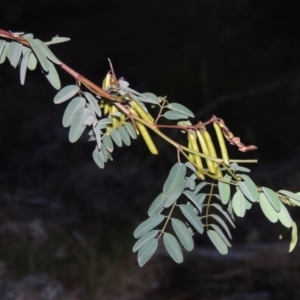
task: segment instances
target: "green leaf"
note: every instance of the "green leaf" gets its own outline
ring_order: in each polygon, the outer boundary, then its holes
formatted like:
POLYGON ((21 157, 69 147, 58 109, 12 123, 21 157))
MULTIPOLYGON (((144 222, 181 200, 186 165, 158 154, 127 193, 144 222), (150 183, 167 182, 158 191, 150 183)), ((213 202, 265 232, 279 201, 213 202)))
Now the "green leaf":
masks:
POLYGON ((183 114, 179 112, 175 111, 168 111, 163 114, 163 115, 166 119, 171 120, 187 119, 189 117, 185 114, 183 114))
POLYGON ((197 195, 194 194, 194 192, 186 190, 182 193, 185 194, 188 198, 196 207, 201 214, 202 211, 202 207, 199 203, 199 201, 197 195))
POLYGON ((167 179, 163 187, 163 192, 165 192, 167 194, 171 194, 173 190, 175 190, 179 183, 180 183, 185 180, 184 179, 186 174, 186 167, 183 163, 177 162, 171 169, 167 179))
POLYGON ((143 246, 142 246, 138 252, 138 263, 140 267, 143 267, 150 259, 156 251, 158 246, 158 240, 156 239, 154 239, 152 240, 143 246))
POLYGON ((55 89, 59 90, 61 87, 60 79, 57 71, 53 63, 49 62, 49 69, 48 73, 45 73, 46 78, 47 78, 50 83, 55 89))
POLYGON ((54 102, 55 104, 59 104, 68 100, 73 97, 73 96, 79 92, 80 88, 76 85, 68 85, 59 91, 54 98, 54 102))
POLYGON ((228 221, 232 226, 233 227, 235 228, 235 226, 232 219, 229 214, 225 211, 223 209, 219 204, 215 203, 211 204, 211 206, 215 207, 217 209, 225 216, 228 221))
POLYGON ((289 249, 289 252, 293 251, 293 250, 295 247, 297 243, 298 237, 297 230, 297 226, 295 222, 293 222, 292 229, 291 237, 291 241, 289 249))
POLYGON ((19 63, 22 52, 22 44, 14 41, 13 40, 10 44, 10 46, 8 47, 6 55, 10 62, 15 69, 18 64, 19 63))
POLYGON ((211 226, 220 236, 228 247, 231 247, 231 243, 230 242, 219 226, 215 224, 209 224, 209 226, 211 226))
POLYGON ((42 50, 44 54, 51 61, 56 64, 61 65, 62 63, 54 54, 45 43, 40 40, 36 39, 34 40, 39 44, 40 50, 42 50))
POLYGON ((64 127, 70 127, 74 119, 74 116, 77 110, 84 107, 86 103, 86 100, 82 97, 75 97, 75 98, 71 100, 65 110, 63 117, 62 123, 64 127))
POLYGON ((194 174, 193 173, 191 177, 186 177, 185 179, 187 187, 191 190, 194 190, 195 188, 196 183, 195 185, 195 179, 193 175, 196 175, 194 174))
POLYGON ((125 145, 129 146, 131 144, 131 140, 129 135, 127 131, 123 126, 119 126, 118 129, 119 135, 120 133, 121 138, 125 145))
POLYGON ((78 109, 75 114, 74 117, 72 124, 70 128, 69 135, 69 141, 72 143, 76 142, 79 139, 86 127, 86 126, 83 125, 84 120, 85 122, 86 117, 89 113, 89 111, 87 108, 83 107, 78 109))
POLYGON ((172 226, 179 240, 182 244, 184 248, 188 251, 190 251, 194 249, 194 242, 190 232, 187 227, 183 222, 178 219, 172 218, 171 220, 172 226))
POLYGON ((136 139, 137 137, 136 131, 135 130, 131 122, 125 122, 125 127, 129 134, 132 138, 132 139, 136 139))
POLYGON ((198 202, 200 206, 201 207, 202 207, 205 200, 207 196, 207 194, 201 193, 200 193, 196 195, 197 200, 198 198, 198 202))
POLYGON ((84 92, 84 94, 86 98, 89 102, 96 113, 100 118, 101 116, 101 112, 98 101, 92 94, 88 92, 84 92))
POLYGON ((26 76, 28 62, 29 56, 31 52, 32 51, 28 51, 24 54, 26 55, 23 55, 20 67, 20 81, 22 85, 24 85, 26 76))
POLYGON ((100 158, 105 162, 107 162, 108 158, 107 151, 105 147, 101 147, 101 150, 99 152, 100 158))
POLYGON ((103 143, 106 149, 110 150, 111 152, 114 149, 112 140, 110 136, 105 134, 103 137, 103 143))
POLYGON ((29 43, 37 57, 37 58, 41 65, 43 69, 47 72, 49 71, 49 62, 47 58, 43 48, 41 45, 42 41, 38 40, 39 39, 27 38, 28 43, 29 43))
POLYGON ((102 148, 102 144, 101 139, 102 132, 96 125, 93 129, 94 133, 95 136, 94 136, 97 143, 97 146, 99 150, 102 148))
POLYGON ((284 190, 281 190, 277 192, 281 194, 282 194, 288 197, 291 202, 297 206, 300 206, 300 195, 298 195, 292 192, 284 190))
POLYGON ((148 93, 143 93, 141 97, 140 95, 138 98, 140 101, 148 103, 157 105, 158 103, 159 105, 159 100, 157 96, 152 93, 146 92, 148 93))
POLYGON ((133 234, 135 238, 139 238, 143 235, 151 230, 158 225, 164 220, 165 216, 161 215, 162 214, 158 214, 154 216, 149 218, 141 223, 135 230, 133 234))
POLYGON ((279 212, 281 208, 281 201, 279 199, 278 195, 272 190, 266 187, 263 187, 261 188, 263 192, 269 201, 270 203, 277 212, 279 212))
POLYGON ((53 37, 51 41, 44 43, 47 45, 60 43, 65 42, 70 40, 70 38, 64 37, 53 37))
POLYGON ((185 165, 196 174, 197 174, 197 171, 194 165, 193 165, 189 162, 185 162, 185 165))
POLYGON ((230 169, 236 172, 237 171, 243 172, 247 172, 247 173, 251 171, 251 170, 245 167, 243 167, 237 164, 238 163, 233 163, 230 165, 230 169))
POLYGON ((229 202, 230 196, 230 192, 231 192, 230 188, 230 184, 228 183, 230 181, 231 177, 229 174, 226 174, 223 179, 225 180, 223 181, 228 181, 226 182, 224 182, 220 180, 218 182, 218 186, 220 198, 221 202, 225 205, 229 202))
POLYGON ((257 202, 257 201, 259 197, 259 193, 255 184, 249 176, 244 174, 241 174, 240 177, 245 180, 243 181, 238 181, 238 184, 241 190, 247 199, 248 199, 253 202, 257 202))
POLYGON ((237 189, 236 193, 233 195, 232 202, 232 207, 235 214, 240 217, 244 217, 246 210, 246 200, 243 194, 240 189, 237 189))
POLYGON ((292 227, 293 221, 288 211, 283 203, 281 203, 281 209, 279 213, 278 214, 278 218, 279 220, 282 224, 283 225, 288 228, 292 227))
POLYGON ((31 51, 29 55, 28 63, 27 65, 28 69, 32 71, 33 69, 34 71, 37 65, 37 59, 34 53, 31 51))
POLYGON ((209 184, 207 183, 209 182, 202 182, 198 184, 193 192, 196 194, 204 187, 209 184))
POLYGON ((110 135, 112 139, 118 147, 122 147, 122 140, 120 135, 118 131, 114 129, 113 128, 110 132, 110 135))
POLYGON ((193 210, 193 206, 182 204, 180 205, 179 206, 181 211, 191 225, 201 234, 203 233, 204 229, 203 225, 200 219, 193 210))
POLYGON ((216 248, 220 253, 220 254, 224 255, 228 253, 228 248, 226 244, 222 238, 220 236, 215 230, 208 230, 207 233, 208 236, 216 248))
POLYGON ((135 252, 137 251, 146 244, 155 238, 159 231, 160 230, 152 230, 144 235, 138 240, 136 242, 133 247, 132 251, 135 252))
POLYGON ((274 223, 278 221, 278 214, 264 193, 260 193, 259 199, 259 203, 262 210, 264 214, 270 222, 274 223))
POLYGON ((148 210, 148 216, 151 217, 158 214, 163 210, 165 202, 167 201, 168 197, 165 193, 160 193, 155 199, 150 206, 148 210))
POLYGON ((99 151, 97 149, 97 148, 93 151, 92 155, 95 162, 102 170, 104 167, 104 163, 102 159, 100 158, 99 151))
MULTIPOLYGON (((0 57, 2 57, 2 54, 4 50, 6 42, 5 40, 1 40, 0 38, 0 57)), ((5 55, 4 57, 6 57, 5 55)))
POLYGON ((163 241, 166 248, 166 249, 173 260, 177 263, 182 263, 183 261, 183 255, 179 244, 177 240, 172 234, 168 233, 164 233, 163 237, 163 241))
POLYGON ((181 104, 177 103, 169 103, 166 107, 170 109, 171 110, 179 112, 184 115, 194 118, 194 116, 193 112, 181 104))
POLYGON ((0 58, 0 63, 1 65, 4 61, 5 63, 7 50, 9 48, 10 44, 10 42, 5 42, 4 46, 4 50, 3 48, 0 58))
MULTIPOLYGON (((108 118, 104 118, 98 121, 98 125, 102 125, 100 126, 105 125, 112 124, 113 123, 112 119, 108 118)), ((106 126, 102 127, 104 128, 108 127, 106 126)))
POLYGON ((210 214, 210 218, 211 217, 218 221, 222 226, 225 230, 229 238, 232 239, 232 237, 228 227, 224 221, 222 221, 224 220, 217 215, 215 214, 210 214))
POLYGON ((167 194, 166 192, 167 199, 164 205, 165 208, 169 207, 180 197, 183 192, 185 188, 185 181, 180 181, 182 182, 179 182, 175 188, 176 189, 170 190, 167 194))

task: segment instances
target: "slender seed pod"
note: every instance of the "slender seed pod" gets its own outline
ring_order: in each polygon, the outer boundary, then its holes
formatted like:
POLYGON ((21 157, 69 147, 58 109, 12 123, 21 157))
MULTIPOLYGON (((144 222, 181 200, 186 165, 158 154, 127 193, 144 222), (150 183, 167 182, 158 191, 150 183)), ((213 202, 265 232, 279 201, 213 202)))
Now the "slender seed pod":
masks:
POLYGON ((111 104, 110 103, 106 101, 104 105, 103 113, 104 115, 108 115, 110 110, 111 104))
POLYGON ((154 119, 149 113, 145 112, 143 108, 134 100, 132 98, 131 103, 132 107, 138 114, 142 119, 150 123, 154 123, 154 119))
POLYGON ((108 72, 104 79, 102 84, 102 88, 105 89, 109 87, 110 85, 111 87, 111 76, 110 72, 108 72))
MULTIPOLYGON (((119 126, 119 122, 118 117, 114 116, 110 116, 110 117, 112 120, 113 121, 112 128, 115 129, 119 126)), ((117 112, 118 110, 116 106, 112 105, 111 106, 109 114, 113 114, 117 112)))
MULTIPOLYGON (((204 180, 205 178, 203 173, 202 173, 204 169, 203 166, 201 158, 199 155, 196 155, 191 153, 193 156, 193 158, 197 168, 197 172, 200 179, 204 180)), ((189 140, 190 147, 189 148, 194 151, 199 152, 199 147, 198 147, 196 139, 195 134, 194 132, 189 132, 188 136, 189 140)))
MULTIPOLYGON (((146 127, 143 124, 136 121, 136 124, 139 130, 139 131, 143 138, 145 142, 148 147, 149 150, 152 154, 157 155, 158 153, 158 151, 151 137, 148 132, 146 127)), ((138 116, 138 114, 135 110, 131 108, 130 111, 133 114, 137 116, 138 116)))
MULTIPOLYGON (((212 157, 217 158, 217 156, 215 148, 210 135, 208 131, 207 130, 203 130, 202 133, 208 148, 209 154, 212 157)), ((212 174, 217 174, 218 172, 219 167, 217 163, 212 161, 213 167, 214 165, 215 173, 212 174)))
MULTIPOLYGON (((207 145, 203 135, 200 130, 197 130, 196 133, 201 149, 203 153, 204 154, 210 156, 211 156, 207 145)), ((217 171, 216 170, 215 165, 213 161, 209 159, 206 159, 206 163, 209 171, 210 172, 213 174, 216 174, 217 171)))
MULTIPOLYGON (((189 153, 188 156, 191 163, 195 163, 195 159, 193 154, 191 153, 189 153)), ((190 139, 188 137, 188 148, 194 150, 192 148, 190 139)))
POLYGON ((221 129, 218 123, 214 122, 213 125, 216 133, 220 148, 222 157, 225 164, 228 166, 230 165, 228 153, 224 137, 221 129))

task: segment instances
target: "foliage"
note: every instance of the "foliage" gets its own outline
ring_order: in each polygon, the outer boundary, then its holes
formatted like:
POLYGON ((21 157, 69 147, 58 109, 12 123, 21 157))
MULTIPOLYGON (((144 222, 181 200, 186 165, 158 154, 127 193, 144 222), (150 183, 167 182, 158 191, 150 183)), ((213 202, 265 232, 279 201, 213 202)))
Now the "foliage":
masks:
POLYGON ((64 113, 62 122, 64 127, 69 127, 69 139, 71 143, 77 142, 88 126, 89 141, 96 143, 92 155, 95 162, 101 169, 112 158, 114 147, 130 146, 133 139, 142 136, 151 154, 158 155, 158 150, 150 135, 149 130, 158 135, 173 146, 177 154, 177 160, 171 169, 160 194, 155 198, 148 210, 148 218, 135 229, 134 236, 137 240, 133 247, 133 252, 138 252, 138 262, 140 266, 145 265, 156 251, 161 237, 166 250, 174 261, 180 264, 183 260, 182 246, 187 252, 193 250, 194 246, 193 236, 195 232, 205 233, 221 254, 227 254, 232 237, 230 228, 235 226, 236 217, 242 218, 254 203, 259 203, 263 213, 271 223, 280 222, 285 228, 291 228, 291 240, 289 252, 293 250, 297 241, 297 227, 285 206, 300 206, 300 194, 284 190, 276 192, 266 187, 258 187, 249 176, 250 170, 239 163, 252 163, 256 160, 230 160, 227 149, 227 143, 238 147, 240 151, 245 152, 257 149, 253 145, 245 146, 238 137, 234 136, 223 120, 214 116, 206 122, 190 123, 195 114, 186 107, 178 103, 169 102, 166 97, 159 97, 151 93, 141 93, 129 87, 129 83, 122 78, 118 80, 110 62, 110 69, 100 87, 81 75, 59 60, 48 47, 52 44, 64 42, 70 39, 62 37, 54 37, 50 42, 43 42, 34 38, 32 34, 14 33, 0 30, 0 64, 7 59, 14 68, 20 65, 20 82, 24 84, 27 70, 33 70, 38 66, 52 86, 59 91, 54 98, 54 103, 58 104, 69 101, 64 113), (62 88, 56 67, 60 67, 75 79, 75 83, 62 88), (178 143, 161 130, 165 129, 178 130, 186 136, 186 146, 178 143), (209 131, 208 127, 213 127, 217 140, 217 145, 214 144, 209 131), (173 214, 176 209, 179 213, 180 219, 173 214), (150 111, 156 112, 155 118, 150 111), (176 124, 170 125, 174 120, 176 124), (166 124, 161 122, 167 120, 166 124))

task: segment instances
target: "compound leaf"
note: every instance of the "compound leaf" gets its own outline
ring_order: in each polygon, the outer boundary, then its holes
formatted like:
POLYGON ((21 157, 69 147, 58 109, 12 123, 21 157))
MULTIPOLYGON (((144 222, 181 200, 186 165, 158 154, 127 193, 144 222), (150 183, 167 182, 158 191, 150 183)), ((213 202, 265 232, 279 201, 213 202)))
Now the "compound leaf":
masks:
POLYGON ((137 251, 146 244, 156 237, 156 236, 159 231, 160 230, 152 230, 144 235, 138 240, 136 242, 133 247, 132 251, 135 252, 137 251))
POLYGON ((156 251, 158 246, 158 240, 156 239, 154 239, 152 240, 140 248, 138 252, 138 263, 140 267, 143 267, 150 259, 156 251))
POLYGON ((248 199, 253 202, 255 202, 257 201, 259 197, 259 193, 255 184, 249 176, 244 174, 240 174, 239 176, 243 179, 245 180, 243 181, 238 181, 238 184, 241 190, 247 199, 248 199))
POLYGON ((49 62, 47 58, 45 52, 44 54, 44 49, 41 45, 43 42, 37 39, 29 38, 27 38, 28 43, 29 43, 37 57, 44 71, 48 72, 49 70, 49 62))
MULTIPOLYGON (((218 182, 218 186, 220 198, 221 202, 225 205, 227 204, 230 198, 230 184, 226 182, 219 180, 218 182)), ((231 177, 229 174, 226 174, 223 179, 226 181, 230 181, 231 177)))
POLYGON ((217 215, 215 214, 210 214, 210 218, 211 217, 218 221, 223 228, 224 228, 230 239, 232 239, 232 237, 228 227, 224 221, 222 221, 224 220, 217 215))
POLYGON ((180 181, 175 188, 171 190, 167 193, 166 192, 167 198, 167 199, 164 205, 164 207, 169 207, 180 197, 183 192, 185 188, 185 181, 180 181))
POLYGON ((164 193, 160 193, 155 199, 150 206, 148 210, 148 216, 151 217, 160 213, 163 209, 166 202, 168 198, 168 196, 164 193))
POLYGON ((283 225, 288 228, 292 227, 293 221, 288 211, 283 203, 281 203, 281 209, 279 213, 278 214, 278 218, 279 220, 282 224, 283 225))
POLYGON ((99 154, 99 152, 97 148, 93 151, 92 155, 95 162, 102 170, 104 167, 104 163, 99 154))
POLYGON ((274 223, 278 221, 278 214, 275 209, 271 204, 267 197, 264 193, 260 193, 259 199, 259 203, 262 210, 264 214, 270 222, 274 223))
POLYGON ((122 147, 122 140, 120 135, 118 131, 114 129, 113 128, 110 132, 110 135, 112 139, 118 147, 122 147))
POLYGON ((263 192, 269 201, 270 203, 277 212, 279 212, 281 208, 281 203, 277 194, 272 190, 266 187, 263 187, 261 188, 263 192))
POLYGON ((49 71, 46 73, 45 74, 46 77, 50 83, 55 89, 59 90, 61 87, 60 79, 57 71, 53 63, 49 62, 49 71))
POLYGON ((293 250, 295 247, 297 243, 298 237, 297 230, 297 226, 295 222, 293 222, 292 226, 291 241, 289 249, 289 252, 293 251, 293 250))
POLYGON ((80 89, 77 85, 68 85, 59 91, 54 98, 54 102, 55 104, 59 104, 68 100, 74 96, 76 94, 77 94, 80 89))
POLYGON ((208 230, 207 233, 208 236, 216 248, 220 253, 220 254, 224 255, 228 253, 228 248, 226 244, 219 234, 214 230, 208 230))
POLYGON ((179 205, 181 211, 191 225, 201 234, 203 233, 204 229, 203 225, 200 219, 194 211, 193 208, 193 206, 184 204, 180 204, 182 205, 179 205))
POLYGON ((89 102, 96 113, 100 118, 101 116, 101 112, 100 107, 98 103, 98 101, 92 94, 88 92, 84 92, 84 94, 86 98, 89 102))
POLYGON ((202 202, 200 205, 199 200, 197 196, 199 195, 195 195, 194 192, 186 190, 182 193, 185 194, 189 199, 196 207, 201 214, 202 211, 202 202))
POLYGON ((231 244, 226 236, 218 225, 214 224, 209 224, 209 226, 211 226, 220 236, 228 247, 231 247, 231 244))
POLYGON ((15 69, 18 64, 19 63, 22 52, 22 44, 14 41, 13 40, 10 44, 10 46, 8 47, 6 55, 10 62, 15 69))
POLYGON ((235 226, 232 220, 232 219, 227 212, 223 210, 223 209, 219 204, 215 203, 211 204, 211 206, 212 206, 219 210, 226 218, 231 225, 235 228, 235 226))
POLYGON ((232 207, 235 214, 240 217, 244 217, 246 210, 246 200, 244 196, 244 195, 240 189, 237 189, 236 193, 233 195, 232 202, 232 207))
POLYGON ((158 225, 164 220, 165 216, 161 215, 162 214, 158 214, 154 216, 149 218, 141 223, 135 230, 133 234, 135 238, 139 238, 140 237, 151 230, 158 225))
POLYGON ((186 168, 185 164, 178 162, 171 168, 171 169, 167 179, 163 187, 163 192, 165 192, 167 194, 171 194, 173 189, 174 191, 179 184, 184 180, 186 173, 186 168))
POLYGON ((290 198, 288 199, 294 204, 298 206, 300 206, 300 195, 298 195, 292 192, 284 190, 281 190, 277 192, 280 193, 290 198))
POLYGON ((131 140, 128 132, 123 126, 119 126, 118 129, 119 135, 120 133, 121 138, 125 145, 129 146, 131 144, 131 140))
POLYGON ((89 111, 87 108, 83 107, 83 108, 78 108, 74 116, 74 118, 72 124, 70 128, 69 135, 69 141, 72 143, 76 142, 79 139, 86 127, 87 126, 83 125, 84 122, 86 118, 89 113, 89 111))
POLYGON ((164 233, 163 237, 163 241, 166 248, 166 249, 173 260, 177 263, 182 263, 183 261, 183 255, 179 244, 177 240, 172 234, 168 233, 164 233))
POLYGON ((137 138, 137 134, 131 122, 125 122, 125 127, 129 134, 133 139, 136 139, 137 138))
POLYGON ((68 127, 71 126, 72 122, 73 122, 74 116, 77 110, 84 107, 86 103, 86 100, 82 97, 75 97, 75 98, 71 100, 65 110, 63 117, 62 123, 64 127, 68 127))
POLYGON ((179 112, 184 115, 194 118, 194 116, 193 112, 181 104, 177 103, 169 103, 166 107, 170 109, 171 110, 179 112))
POLYGON ((171 222, 172 224, 172 226, 179 240, 182 244, 184 248, 188 251, 189 251, 193 250, 194 246, 194 242, 191 234, 187 227, 183 222, 178 219, 172 218, 171 222))
POLYGON ((166 119, 171 120, 188 119, 188 116, 185 114, 181 113, 177 111, 168 111, 163 114, 163 115, 166 119))
POLYGON ((146 92, 147 93, 143 93, 141 97, 140 95, 138 98, 140 101, 148 103, 157 105, 158 103, 159 105, 159 100, 157 96, 156 95, 152 93, 146 92))

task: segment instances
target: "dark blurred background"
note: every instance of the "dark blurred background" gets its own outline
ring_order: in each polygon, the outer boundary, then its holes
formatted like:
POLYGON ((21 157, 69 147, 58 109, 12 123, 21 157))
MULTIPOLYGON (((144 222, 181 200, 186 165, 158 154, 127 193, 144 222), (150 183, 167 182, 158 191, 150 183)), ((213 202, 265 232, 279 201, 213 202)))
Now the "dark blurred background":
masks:
MULTIPOLYGON (((233 231, 233 249, 226 258, 217 253, 205 236, 196 238, 197 248, 193 253, 185 253, 186 261, 178 267, 162 250, 141 270, 131 249, 134 242, 132 231, 145 218, 149 205, 160 191, 175 157, 174 150, 165 146, 161 140, 156 140, 161 153, 158 157, 150 156, 142 141, 135 141, 133 147, 115 150, 114 160, 101 170, 94 164, 91 154, 95 145, 86 141, 86 135, 73 145, 68 142, 68 130, 62 127, 61 121, 65 105, 54 106, 53 99, 56 92, 38 70, 28 73, 24 87, 19 84, 19 73, 6 62, 0 67, 0 288, 1 299, 167 299, 300 299, 297 283, 300 273, 299 247, 288 255, 289 232, 283 242, 277 240, 282 228, 277 224, 269 224, 257 207, 250 211, 244 220, 238 220, 238 228, 233 231)), ((111 59, 118 77, 126 78, 133 88, 142 92, 149 91, 185 105, 195 112, 198 120, 206 121, 214 114, 223 119, 233 132, 246 144, 255 144, 259 148, 256 152, 243 154, 232 147, 229 154, 234 158, 257 158, 260 164, 251 166, 253 178, 258 185, 266 185, 275 190, 284 189, 296 192, 300 190, 300 142, 298 138, 300 126, 300 21, 299 17, 300 5, 298 1, 214 0, 159 1, 45 0, 1 0, 0 5, 0 29, 33 34, 44 42, 56 35, 70 37, 71 42, 50 46, 54 53, 64 62, 99 85, 109 69, 107 58, 111 59)), ((60 71, 63 86, 74 82, 72 78, 60 71)), ((299 211, 291 209, 292 218, 299 221, 299 211)))

